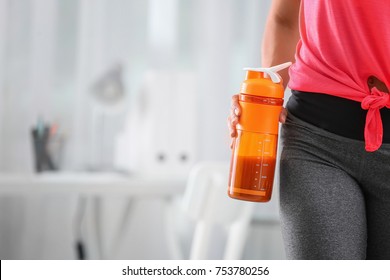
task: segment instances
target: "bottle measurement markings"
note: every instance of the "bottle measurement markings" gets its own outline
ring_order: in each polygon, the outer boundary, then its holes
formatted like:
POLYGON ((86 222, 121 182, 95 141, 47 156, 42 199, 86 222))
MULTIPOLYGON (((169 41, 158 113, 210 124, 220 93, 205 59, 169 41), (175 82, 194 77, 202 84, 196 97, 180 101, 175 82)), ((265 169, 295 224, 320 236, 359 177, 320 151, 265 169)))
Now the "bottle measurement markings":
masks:
MULTIPOLYGON (((256 175, 255 180, 257 182, 258 182, 258 185, 261 186, 261 182, 264 177, 266 178, 266 176, 262 176, 263 169, 264 163, 263 164, 264 159, 262 155, 261 157, 257 157, 259 160, 260 158, 260 163, 256 164, 257 167, 260 167, 260 175, 257 170, 256 174, 259 174, 259 179, 256 175)), ((261 149, 258 149, 258 152, 260 152, 264 151, 264 142, 262 141, 257 142, 261 145, 261 149)), ((256 189, 257 185, 257 184, 254 186, 256 189)))

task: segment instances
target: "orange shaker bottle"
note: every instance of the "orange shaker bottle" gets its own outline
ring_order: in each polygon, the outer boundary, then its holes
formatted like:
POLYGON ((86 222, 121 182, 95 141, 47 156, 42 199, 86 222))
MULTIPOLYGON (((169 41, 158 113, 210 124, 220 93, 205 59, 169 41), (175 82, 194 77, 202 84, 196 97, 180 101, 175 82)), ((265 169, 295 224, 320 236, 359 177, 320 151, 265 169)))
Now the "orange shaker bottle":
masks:
POLYGON ((256 202, 266 202, 270 200, 272 193, 275 169, 277 150, 279 123, 279 116, 282 108, 284 95, 284 89, 281 77, 276 73, 292 64, 290 62, 268 68, 245 68, 246 72, 246 77, 241 86, 239 97, 239 103, 242 109, 237 126, 237 136, 234 141, 231 161, 228 194, 232 198, 256 202))

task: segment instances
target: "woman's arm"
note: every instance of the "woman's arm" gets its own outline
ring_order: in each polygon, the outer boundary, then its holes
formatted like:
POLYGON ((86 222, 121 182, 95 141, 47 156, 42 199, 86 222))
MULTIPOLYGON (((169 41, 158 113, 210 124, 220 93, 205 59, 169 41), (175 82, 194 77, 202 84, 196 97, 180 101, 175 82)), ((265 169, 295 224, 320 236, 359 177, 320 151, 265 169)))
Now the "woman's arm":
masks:
MULTIPOLYGON (((262 52, 262 66, 268 67, 290 61, 293 62, 295 59, 295 51, 297 43, 299 39, 299 16, 300 0, 273 0, 267 20, 263 39, 262 52)), ((231 111, 227 121, 230 132, 230 136, 233 138, 237 136, 236 126, 241 112, 241 108, 238 101, 238 95, 232 96, 231 111)), ((285 88, 289 80, 288 71, 287 69, 279 72, 282 77, 285 88)), ((287 114, 287 110, 283 109, 280 115, 280 122, 284 124, 287 114)))
MULTIPOLYGON (((299 16, 300 0, 273 0, 271 6, 266 23, 262 46, 262 67, 268 67, 289 61, 294 62, 295 60, 295 52, 297 43, 299 39, 299 16)), ((288 71, 287 69, 279 72, 283 79, 284 86, 286 86, 289 80, 288 71)))

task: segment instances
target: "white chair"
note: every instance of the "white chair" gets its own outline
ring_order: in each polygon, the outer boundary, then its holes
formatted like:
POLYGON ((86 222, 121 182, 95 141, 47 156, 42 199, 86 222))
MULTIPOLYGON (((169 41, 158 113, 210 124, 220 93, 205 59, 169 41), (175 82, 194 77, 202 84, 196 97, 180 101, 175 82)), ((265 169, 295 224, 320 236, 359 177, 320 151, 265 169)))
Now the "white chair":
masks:
POLYGON ((255 204, 251 202, 241 201, 229 198, 227 194, 229 171, 229 163, 225 162, 204 162, 198 164, 191 170, 182 203, 183 210, 196 222, 194 234, 190 251, 190 259, 209 259, 208 251, 210 248, 213 249, 211 241, 214 226, 219 225, 223 226, 226 230, 227 236, 223 254, 223 259, 241 259, 255 204))

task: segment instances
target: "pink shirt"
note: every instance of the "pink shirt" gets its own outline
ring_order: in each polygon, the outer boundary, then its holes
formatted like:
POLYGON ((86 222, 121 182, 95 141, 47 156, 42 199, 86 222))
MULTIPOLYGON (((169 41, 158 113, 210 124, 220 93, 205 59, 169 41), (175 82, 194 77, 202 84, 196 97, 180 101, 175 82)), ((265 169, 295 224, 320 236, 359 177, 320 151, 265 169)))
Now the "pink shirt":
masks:
POLYGON ((361 102, 363 109, 368 110, 365 127, 365 142, 367 151, 375 151, 382 145, 383 127, 379 109, 385 107, 390 108, 390 102, 389 95, 376 89, 370 91, 367 82, 368 76, 375 76, 386 84, 390 89, 390 2, 382 0, 301 0, 300 26, 301 38, 297 46, 296 61, 290 68, 290 78, 289 87, 296 90, 314 92, 320 92, 361 102))

